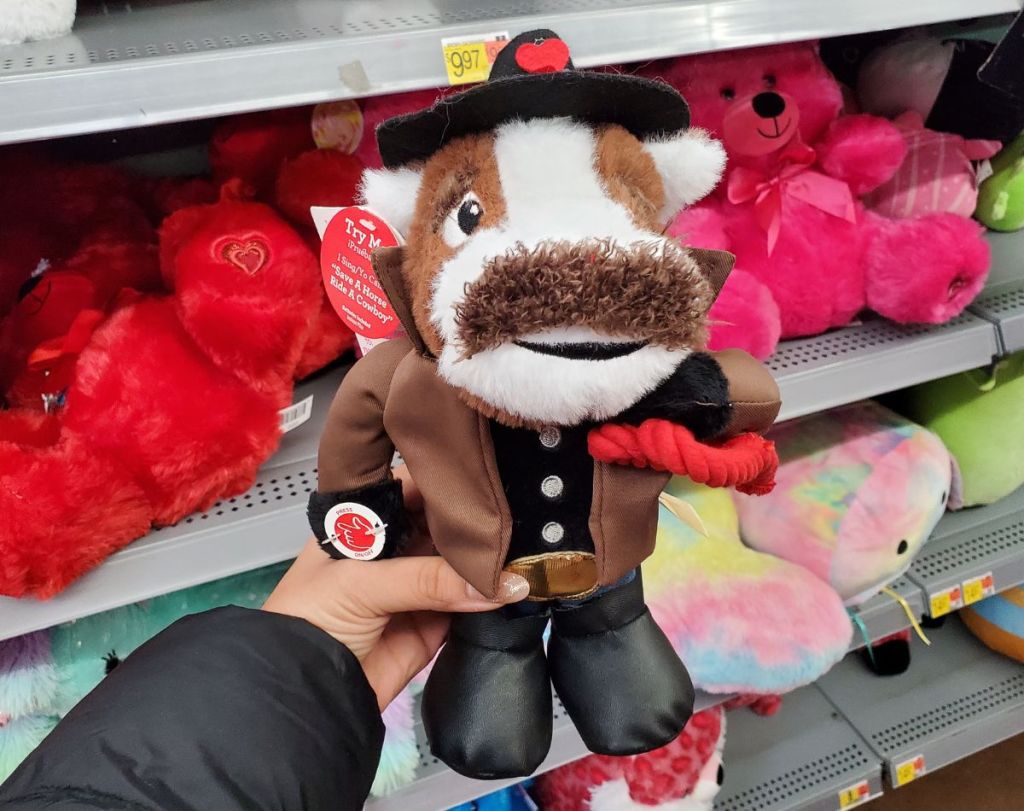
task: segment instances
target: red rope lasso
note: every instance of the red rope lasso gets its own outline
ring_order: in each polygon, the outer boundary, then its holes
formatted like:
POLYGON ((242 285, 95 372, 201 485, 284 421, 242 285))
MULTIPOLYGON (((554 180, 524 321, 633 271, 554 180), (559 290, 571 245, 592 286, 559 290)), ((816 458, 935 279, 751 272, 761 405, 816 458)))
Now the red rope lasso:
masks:
POLYGON ((763 495, 771 491, 775 484, 774 478, 779 462, 774 443, 755 433, 742 433, 717 445, 699 442, 687 428, 667 420, 649 418, 638 427, 606 423, 592 430, 587 437, 590 455, 597 461, 651 468, 689 477, 692 481, 714 487, 735 487, 739 492, 754 495, 763 495))

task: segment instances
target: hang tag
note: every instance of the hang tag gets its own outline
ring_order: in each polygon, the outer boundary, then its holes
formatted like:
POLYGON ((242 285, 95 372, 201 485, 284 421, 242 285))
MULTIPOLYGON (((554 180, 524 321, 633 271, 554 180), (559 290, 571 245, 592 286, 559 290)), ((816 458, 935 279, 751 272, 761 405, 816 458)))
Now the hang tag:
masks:
POLYGON ((441 42, 446 71, 450 85, 466 84, 486 81, 490 74, 491 67, 497 55, 509 41, 509 35, 507 31, 460 37, 444 38, 441 42))
POLYGON ((404 244, 400 234, 368 208, 356 206, 342 208, 312 207, 311 212, 322 241, 320 260, 322 276, 330 303, 343 322, 355 333, 363 355, 377 344, 399 334, 401 326, 396 313, 374 273, 371 262, 372 252, 379 248, 398 246, 404 244))
POLYGON ((304 399, 279 411, 280 421, 280 428, 283 433, 287 433, 297 428, 306 422, 311 418, 313 411, 313 394, 304 399))
POLYGON ((342 100, 317 104, 312 111, 311 128, 313 139, 318 148, 336 150, 350 154, 357 148, 364 134, 364 120, 362 112, 357 102, 353 100, 342 100))

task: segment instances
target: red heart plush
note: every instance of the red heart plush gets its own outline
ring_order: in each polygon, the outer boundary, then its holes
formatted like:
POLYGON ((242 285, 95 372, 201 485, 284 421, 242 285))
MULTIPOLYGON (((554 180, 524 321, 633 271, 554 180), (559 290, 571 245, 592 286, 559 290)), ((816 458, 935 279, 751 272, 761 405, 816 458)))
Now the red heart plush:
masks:
POLYGON ((525 43, 517 48, 515 56, 516 62, 521 68, 529 73, 545 73, 563 70, 569 62, 570 55, 568 47, 562 39, 552 38, 543 41, 539 44, 531 43, 525 43))
POLYGON ((266 244, 259 240, 250 240, 245 242, 233 241, 226 242, 221 249, 221 254, 223 258, 252 277, 266 264, 269 252, 266 244))

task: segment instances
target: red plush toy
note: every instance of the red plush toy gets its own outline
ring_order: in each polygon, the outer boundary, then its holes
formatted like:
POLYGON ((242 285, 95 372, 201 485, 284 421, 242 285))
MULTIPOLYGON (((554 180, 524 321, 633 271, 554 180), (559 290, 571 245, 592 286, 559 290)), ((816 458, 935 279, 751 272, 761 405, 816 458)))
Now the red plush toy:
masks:
MULTIPOLYGON (((0 594, 46 597, 155 524, 169 524, 251 486, 258 467, 275 448, 280 435, 278 410, 290 403, 293 377, 313 325, 322 295, 316 258, 300 236, 266 206, 239 200, 230 186, 218 204, 181 209, 166 219, 161 229, 160 257, 164 274, 173 284, 173 296, 131 296, 85 336, 62 407, 50 415, 19 409, 0 413, 0 594)), ((55 310, 51 324, 68 316, 55 310)))
POLYGON ((146 191, 129 175, 113 167, 71 163, 50 158, 39 149, 27 147, 8 147, 0 150, 0 225, 0 317, 6 315, 17 302, 19 289, 33 273, 69 258, 81 247, 103 243, 142 244, 155 242, 154 225, 145 209, 146 191))
POLYGON ((885 183, 900 167, 906 148, 901 132, 886 119, 865 115, 840 116, 843 102, 840 87, 822 63, 812 42, 693 56, 648 68, 677 86, 690 102, 694 122, 724 142, 729 160, 725 178, 713 196, 681 214, 669 230, 689 243, 729 250, 738 256, 736 267, 713 309, 712 348, 739 346, 764 359, 781 338, 813 335, 848 323, 866 307, 898 322, 942 322, 956 316, 983 286, 990 258, 978 224, 945 212, 894 221, 864 208, 860 198, 885 183))
MULTIPOLYGON (((310 206, 346 206, 355 203, 363 165, 356 157, 336 150, 315 148, 311 130, 311 108, 303 107, 237 116, 223 120, 215 132, 209 148, 210 163, 215 178, 226 180, 232 177, 240 179, 263 201, 274 206, 300 233, 314 252, 319 253, 319 241, 309 212, 310 206)), ((295 368, 295 379, 301 379, 321 368, 355 346, 355 337, 330 306, 326 293, 322 292, 317 322, 295 368)))
POLYGON ((37 149, 16 147, 0 151, 0 172, 7 182, 0 190, 0 236, 5 250, 0 258, 0 397, 7 406, 45 409, 55 405, 54 397, 69 385, 76 358, 96 326, 123 300, 122 290, 155 293, 164 290, 156 254, 156 225, 170 212, 182 206, 217 199, 212 184, 205 180, 172 178, 152 180, 135 177, 114 167, 72 163, 54 159, 37 149))

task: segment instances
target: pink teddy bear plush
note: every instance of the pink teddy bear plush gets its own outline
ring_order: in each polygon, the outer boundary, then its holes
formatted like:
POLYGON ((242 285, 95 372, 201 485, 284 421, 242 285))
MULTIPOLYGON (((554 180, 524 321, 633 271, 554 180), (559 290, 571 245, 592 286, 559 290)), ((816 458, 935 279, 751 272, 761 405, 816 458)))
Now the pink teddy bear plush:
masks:
POLYGON ((848 323, 867 307, 899 323, 941 323, 959 314, 983 286, 990 256, 977 223, 947 212, 893 220, 865 208, 860 199, 886 183, 898 170, 907 151, 903 135, 890 121, 870 115, 841 115, 843 100, 840 86, 820 61, 815 43, 799 43, 701 55, 651 65, 645 72, 662 77, 681 90, 692 107, 693 122, 724 142, 729 157, 725 179, 711 197, 677 217, 668 230, 690 244, 728 250, 737 255, 737 265, 711 313, 714 323, 711 348, 739 347, 762 359, 772 353, 779 339, 817 334, 848 323))

